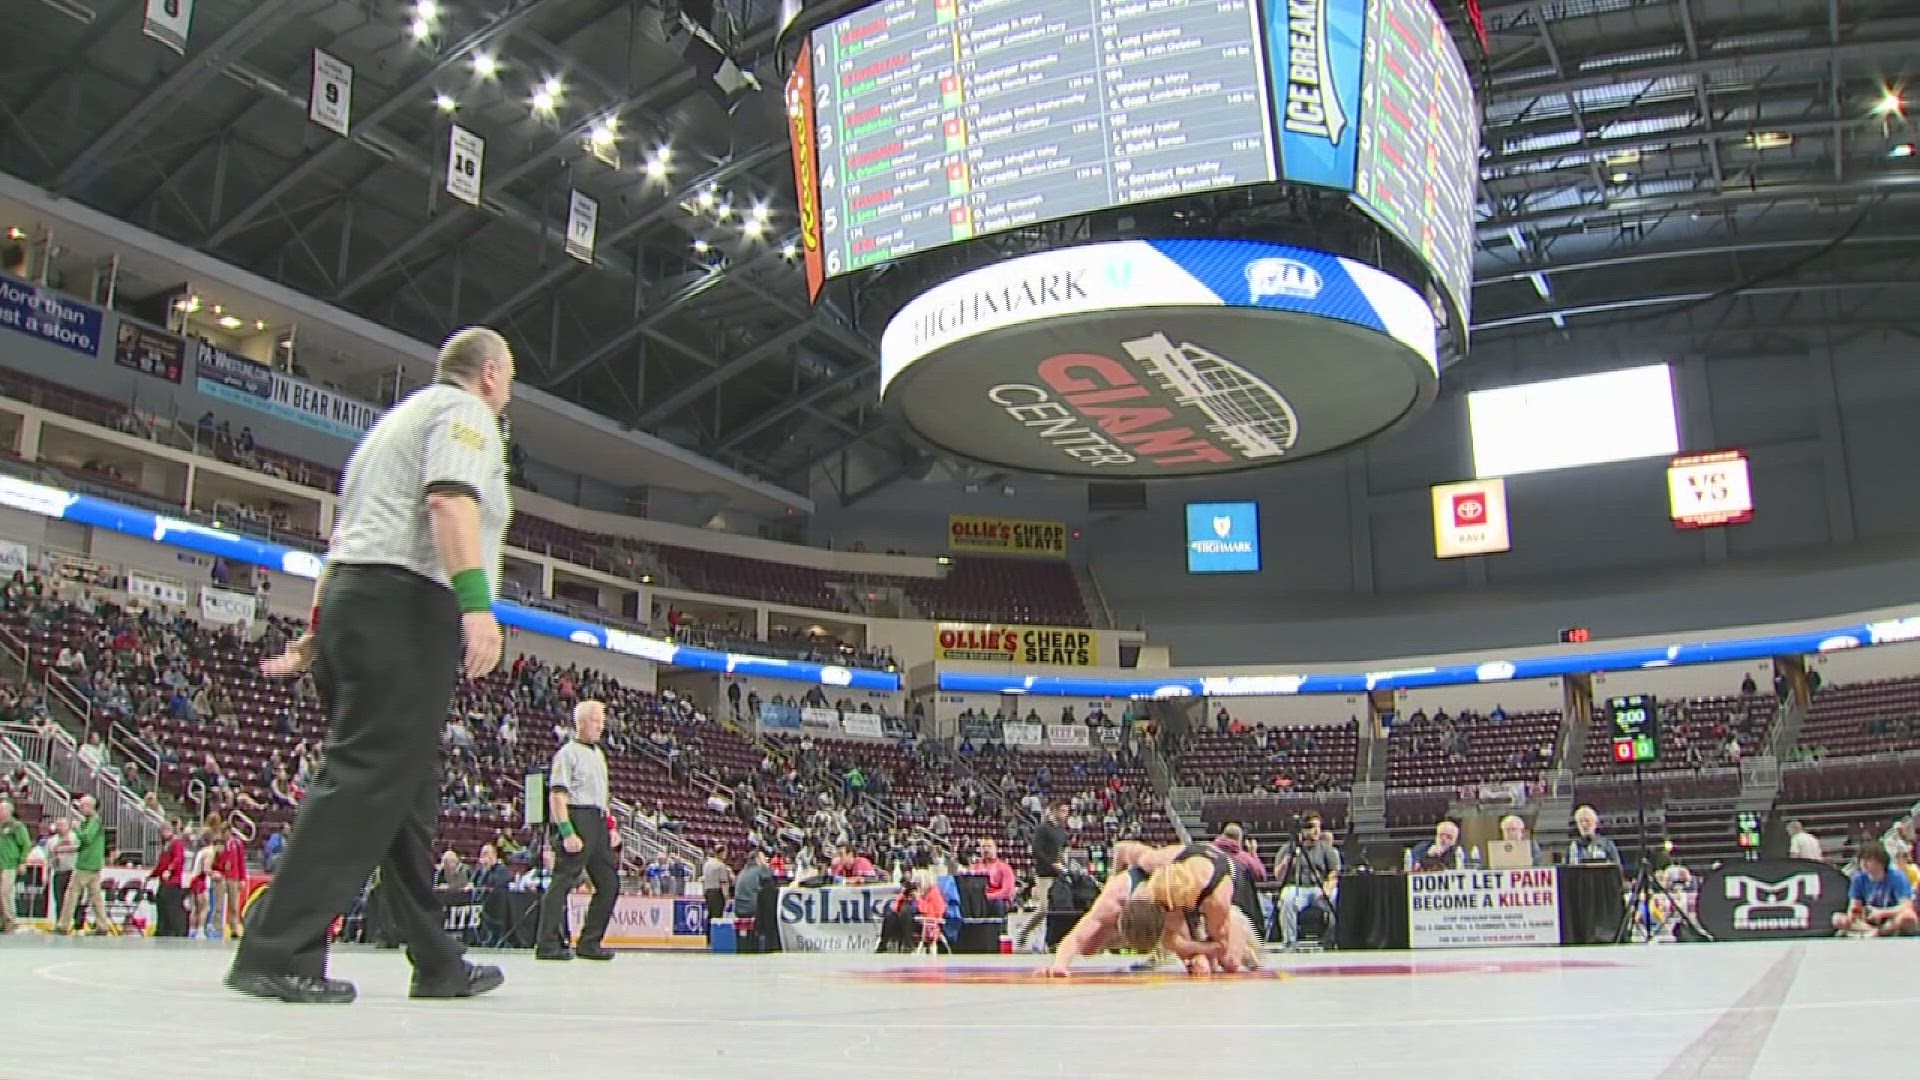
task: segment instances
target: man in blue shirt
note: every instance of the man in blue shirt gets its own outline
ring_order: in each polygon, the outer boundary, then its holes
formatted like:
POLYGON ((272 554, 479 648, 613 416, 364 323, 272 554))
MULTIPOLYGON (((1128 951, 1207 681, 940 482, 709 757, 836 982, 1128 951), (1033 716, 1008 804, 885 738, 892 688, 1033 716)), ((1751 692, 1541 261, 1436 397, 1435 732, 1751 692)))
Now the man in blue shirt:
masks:
POLYGON ((1835 929, 1842 934, 1884 937, 1911 934, 1920 928, 1920 915, 1915 909, 1913 887, 1904 873, 1890 869, 1890 858, 1884 845, 1875 839, 1861 843, 1857 856, 1859 868, 1853 873, 1849 893, 1849 910, 1834 917, 1835 929))

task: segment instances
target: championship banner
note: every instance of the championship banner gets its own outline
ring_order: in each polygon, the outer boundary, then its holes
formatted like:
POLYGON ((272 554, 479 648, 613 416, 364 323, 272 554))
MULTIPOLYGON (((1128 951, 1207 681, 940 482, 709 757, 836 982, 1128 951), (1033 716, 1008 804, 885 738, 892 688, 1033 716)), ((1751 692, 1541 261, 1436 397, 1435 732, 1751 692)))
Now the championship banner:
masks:
POLYGON ((1090 746, 1089 731, 1085 726, 1077 725, 1054 724, 1047 726, 1047 745, 1054 748, 1069 749, 1084 749, 1090 746))
MULTIPOLYGON (((602 944, 612 948, 705 949, 706 908, 704 899, 643 896, 622 893, 617 900, 602 944)), ((577 890, 568 896, 569 926, 582 926, 591 896, 589 891, 577 890)))
POLYGON ((1427 872, 1407 874, 1409 897, 1409 944, 1412 949, 1459 948, 1495 946, 1558 946, 1561 942, 1558 876, 1556 868, 1427 872))
POLYGON ((951 515, 949 521, 949 548, 956 552, 1032 556, 1063 559, 1067 556, 1069 529, 1064 522, 965 515, 951 515))
POLYGON ((1799 860, 1763 860, 1751 862, 1729 862, 1705 876, 1701 881, 1695 913, 1703 928, 1717 940, 1760 940, 1832 936, 1832 916, 1848 910, 1850 881, 1847 875, 1829 865, 1799 860))
POLYGON ((29 572, 33 567, 31 553, 25 545, 14 541, 0 540, 0 577, 9 577, 13 574, 29 572))
POLYGON ((823 888, 782 887, 778 907, 782 950, 793 952, 826 952, 871 953, 878 949, 885 914, 897 900, 902 889, 893 883, 868 886, 835 886, 823 888))
POLYGON ((183 371, 184 340, 179 336, 148 327, 123 317, 118 326, 114 359, 118 366, 178 384, 182 381, 183 371))
POLYGON ((801 721, 800 710, 795 706, 784 704, 762 703, 759 710, 758 721, 762 731, 792 732, 801 730, 801 721))
POLYGON ((102 340, 104 314, 102 310, 67 298, 53 291, 16 278, 0 276, 0 329, 12 330, 68 350, 90 356, 98 355, 102 340))
POLYGON ((188 586, 162 579, 152 578, 130 571, 127 580, 127 591, 129 595, 160 603, 182 607, 189 606, 192 598, 188 586))
POLYGON ((1043 730, 1041 724, 1007 721, 1002 724, 1002 741, 1008 745, 1033 746, 1044 745, 1043 730))
POLYGON ((1034 626, 1001 626, 982 624, 940 623, 935 627, 935 662, 982 662, 1021 665, 1089 667, 1096 665, 1099 655, 1097 633, 1089 629, 1034 626))
POLYGON ((255 597, 249 594, 207 586, 201 588, 201 608, 203 620, 220 625, 249 624, 256 618, 257 606, 255 597))

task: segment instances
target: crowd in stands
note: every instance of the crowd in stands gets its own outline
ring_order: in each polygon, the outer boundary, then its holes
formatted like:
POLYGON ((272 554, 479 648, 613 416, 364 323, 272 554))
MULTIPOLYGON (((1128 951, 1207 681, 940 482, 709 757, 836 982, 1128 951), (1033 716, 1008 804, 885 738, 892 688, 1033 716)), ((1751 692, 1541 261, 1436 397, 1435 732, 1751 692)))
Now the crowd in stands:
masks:
MULTIPOLYGON (((509 884, 530 880, 529 833, 519 827, 518 798, 525 769, 541 764, 567 732, 564 718, 573 703, 588 697, 608 702, 611 721, 606 736, 616 796, 634 804, 640 822, 699 851, 768 851, 787 869, 826 868, 846 848, 882 867, 924 867, 969 856, 980 839, 1001 838, 1020 851, 1017 805, 1051 797, 1073 801, 1073 828, 1089 841, 1141 834, 1153 794, 1137 764, 1117 753, 1059 761, 1041 754, 1030 767, 1016 751, 992 745, 963 755, 948 742, 916 739, 907 720, 897 741, 813 740, 759 743, 671 694, 631 689, 603 671, 553 665, 523 654, 493 676, 458 692, 444 733, 447 767, 442 796, 443 873, 453 882, 465 865, 506 865, 509 884)), ((293 813, 321 767, 322 726, 311 681, 269 682, 254 671, 259 656, 279 651, 301 628, 288 620, 268 619, 256 640, 141 601, 114 602, 92 588, 56 587, 25 571, 0 588, 0 625, 28 655, 34 673, 84 702, 91 720, 78 753, 95 768, 118 770, 130 784, 158 785, 149 802, 172 813, 171 830, 198 851, 216 819, 240 838, 257 864, 279 854, 293 813)), ((649 888, 684 888, 689 861, 673 848, 640 871, 649 888)), ((0 688, 0 719, 53 724, 42 698, 0 688)), ((36 820, 43 848, 55 824, 36 820)), ((848 711, 872 706, 843 700, 833 704, 848 711)), ((827 704, 816 687, 807 697, 827 704)), ((189 926, 207 925, 202 911, 189 926)))

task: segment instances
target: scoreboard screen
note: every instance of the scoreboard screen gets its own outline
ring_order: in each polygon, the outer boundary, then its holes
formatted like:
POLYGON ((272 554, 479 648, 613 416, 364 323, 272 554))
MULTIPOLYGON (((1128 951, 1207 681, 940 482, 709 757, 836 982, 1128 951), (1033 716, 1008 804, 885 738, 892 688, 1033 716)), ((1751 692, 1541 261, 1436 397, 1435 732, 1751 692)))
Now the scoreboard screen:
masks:
POLYGON ((821 230, 827 277, 857 270, 904 255, 1016 227, 1111 207, 1277 179, 1257 0, 884 0, 819 29, 811 37, 821 230))
POLYGON ((1284 179, 1340 191, 1416 253, 1450 299, 1463 329, 1470 304, 1478 190, 1479 116, 1471 76, 1432 0, 880 0, 814 29, 787 94, 810 286, 919 252, 1079 214, 1284 179))
POLYGON ((1613 761, 1622 764, 1650 763, 1658 760, 1660 728, 1657 701, 1650 695, 1632 695, 1608 699, 1606 705, 1610 726, 1613 761))

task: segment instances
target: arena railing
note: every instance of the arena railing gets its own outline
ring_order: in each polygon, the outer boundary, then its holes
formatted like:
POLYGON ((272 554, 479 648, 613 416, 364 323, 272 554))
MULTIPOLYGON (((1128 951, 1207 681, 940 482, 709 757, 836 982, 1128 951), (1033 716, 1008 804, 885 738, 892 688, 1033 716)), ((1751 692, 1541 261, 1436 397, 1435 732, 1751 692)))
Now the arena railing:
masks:
POLYGON ((50 736, 31 725, 0 723, 0 764, 24 768, 30 793, 47 816, 71 818, 73 797, 51 777, 43 764, 51 757, 50 736))
MULTIPOLYGON (((242 535, 236 531, 140 509, 102 498, 0 475, 0 506, 118 533, 313 580, 319 577, 322 561, 314 552, 242 535)), ((503 625, 668 666, 839 688, 897 692, 904 687, 900 673, 690 647, 605 625, 507 602, 495 602, 494 613, 503 625)))

